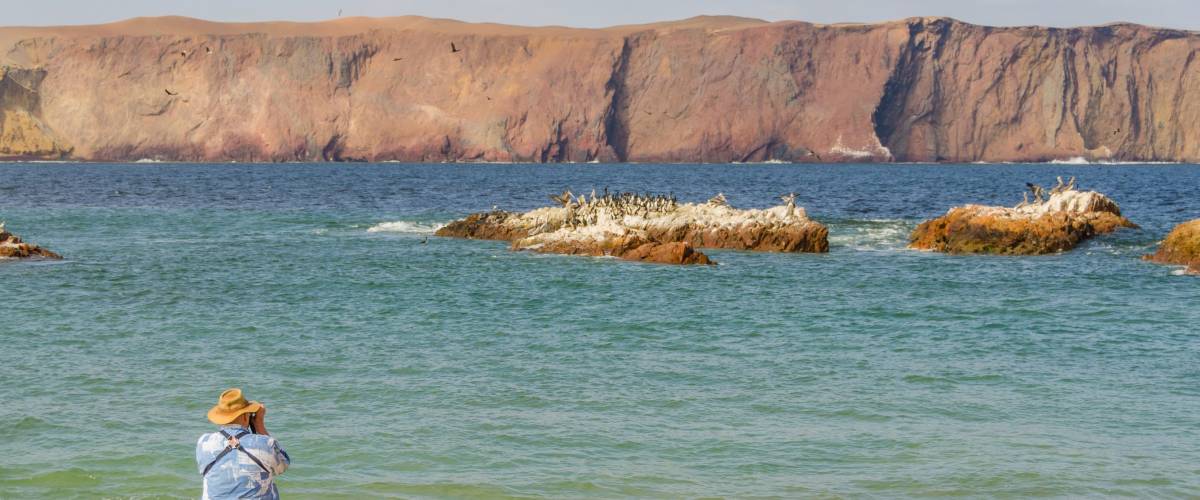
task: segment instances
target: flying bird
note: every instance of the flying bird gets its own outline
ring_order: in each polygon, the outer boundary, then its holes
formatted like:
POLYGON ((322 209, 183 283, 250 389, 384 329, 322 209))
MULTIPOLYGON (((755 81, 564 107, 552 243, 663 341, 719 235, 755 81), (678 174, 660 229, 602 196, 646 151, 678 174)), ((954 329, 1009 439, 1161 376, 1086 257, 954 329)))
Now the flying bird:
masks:
POLYGON ((177 92, 173 92, 168 89, 164 89, 165 93, 170 96, 177 96, 178 94, 177 92))
POLYGON ((403 58, 399 58, 399 57, 397 58, 393 58, 393 62, 397 62, 403 60, 403 58))
POLYGON ((341 17, 344 10, 340 9, 338 11, 338 17, 341 17))
POLYGON ((460 52, 461 50, 457 48, 454 42, 451 42, 451 52, 454 53, 460 52))

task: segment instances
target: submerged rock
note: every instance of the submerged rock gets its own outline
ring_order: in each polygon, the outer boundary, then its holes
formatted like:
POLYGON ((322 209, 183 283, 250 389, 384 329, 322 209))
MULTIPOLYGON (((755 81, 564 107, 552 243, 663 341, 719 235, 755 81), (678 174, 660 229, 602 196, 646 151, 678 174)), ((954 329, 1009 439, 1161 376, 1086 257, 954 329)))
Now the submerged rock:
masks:
POLYGON ((1074 190, 1073 183, 1065 186, 1061 184, 1042 202, 1041 187, 1031 186, 1035 191, 1035 201, 1023 203, 1015 207, 971 205, 952 208, 946 215, 923 223, 910 236, 911 248, 950 253, 967 253, 1037 255, 1070 250, 1083 241, 1096 235, 1110 233, 1121 227, 1138 227, 1121 215, 1118 204, 1098 192, 1074 190))
POLYGON ((62 259, 60 255, 33 244, 24 242, 18 237, 5 229, 4 224, 0 223, 0 259, 24 259, 31 258, 62 259))
POLYGON ((1150 261, 1163 264, 1187 266, 1187 273, 1200 275, 1200 218, 1176 226, 1162 242, 1157 252, 1144 258, 1150 261))
POLYGON ((436 233, 440 236, 511 241, 513 249, 552 253, 618 257, 633 260, 679 264, 708 264, 713 262, 695 248, 712 248, 780 252, 828 252, 828 231, 825 226, 808 218, 803 208, 796 207, 792 198, 787 198, 784 205, 762 210, 741 210, 730 207, 720 195, 706 204, 678 203, 672 198, 623 194, 574 198, 568 192, 553 198, 564 206, 540 208, 523 214, 500 211, 476 214, 447 225, 436 233))

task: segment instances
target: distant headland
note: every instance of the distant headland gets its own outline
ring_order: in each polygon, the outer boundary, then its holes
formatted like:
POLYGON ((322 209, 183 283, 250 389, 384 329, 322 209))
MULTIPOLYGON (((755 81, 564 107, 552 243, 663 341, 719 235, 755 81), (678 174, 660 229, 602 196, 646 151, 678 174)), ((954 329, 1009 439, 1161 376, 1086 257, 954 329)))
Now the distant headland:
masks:
POLYGON ((1123 24, 1078 28, 986 27, 944 18, 913 18, 886 23, 822 25, 728 17, 700 17, 680 21, 593 29, 475 24, 417 17, 347 18, 315 23, 216 23, 177 17, 135 19, 95 26, 0 28, 0 159, 123 161, 700 162, 955 162, 1048 161, 1075 158, 1097 161, 1200 161, 1200 33, 1123 24))

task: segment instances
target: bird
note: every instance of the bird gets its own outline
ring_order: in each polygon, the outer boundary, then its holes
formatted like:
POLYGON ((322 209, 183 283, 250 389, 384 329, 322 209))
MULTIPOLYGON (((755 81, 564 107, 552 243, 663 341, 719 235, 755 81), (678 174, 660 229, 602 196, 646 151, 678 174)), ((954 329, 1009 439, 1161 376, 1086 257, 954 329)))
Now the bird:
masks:
POLYGON ((490 101, 493 99, 489 96, 486 96, 486 98, 489 102, 490 101))
POLYGON ((423 244, 427 244, 428 242, 428 236, 424 237, 420 243, 423 244))
POLYGON ((338 12, 338 17, 341 17, 343 12, 343 9, 339 9, 338 12))
POLYGON ((186 57, 188 55, 186 51, 181 51, 180 54, 182 57, 186 57))
POLYGON ((403 58, 397 57, 398 58, 393 58, 393 62, 397 62, 403 60, 403 58))
POLYGON ((205 47, 206 54, 211 54, 212 52, 212 48, 210 47, 205 47))
POLYGON ((173 92, 168 89, 164 89, 165 93, 170 96, 177 96, 178 94, 177 92, 173 92))
POLYGON ((1041 186, 1031 183, 1027 182, 1026 184, 1028 188, 1034 196, 1034 200, 1039 204, 1044 201, 1045 190, 1041 186))
POLYGON ((460 52, 461 50, 457 48, 454 42, 452 42, 450 43, 452 51, 450 52, 455 53, 460 52))
POLYGON ((550 199, 564 206, 571 204, 572 194, 568 188, 560 195, 550 195, 550 199))

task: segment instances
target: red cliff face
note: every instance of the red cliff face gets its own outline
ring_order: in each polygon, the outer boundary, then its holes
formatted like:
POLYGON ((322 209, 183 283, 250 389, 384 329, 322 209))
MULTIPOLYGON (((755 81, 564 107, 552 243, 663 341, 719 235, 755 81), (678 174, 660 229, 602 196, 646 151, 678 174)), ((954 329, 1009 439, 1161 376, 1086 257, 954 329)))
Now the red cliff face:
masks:
POLYGON ((139 19, 98 27, 0 28, 0 157, 95 160, 276 161, 705 161, 1037 161, 1080 156, 1092 159, 1200 161, 1200 76, 1193 64, 1200 41, 1198 34, 1128 25, 1070 29, 980 27, 937 17, 869 25, 821 25, 728 18, 698 18, 679 22, 603 29, 525 28, 405 17, 307 23, 220 24, 180 18, 139 19))

